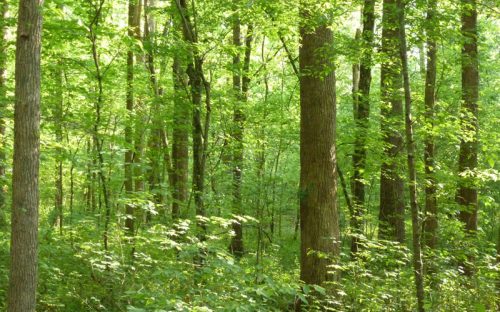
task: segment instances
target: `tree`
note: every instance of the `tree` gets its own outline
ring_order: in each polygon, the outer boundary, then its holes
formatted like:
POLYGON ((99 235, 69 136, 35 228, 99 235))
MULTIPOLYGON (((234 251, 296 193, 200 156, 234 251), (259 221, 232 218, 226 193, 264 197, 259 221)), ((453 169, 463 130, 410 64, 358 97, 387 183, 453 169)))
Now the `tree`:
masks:
MULTIPOLYGON (((188 7, 185 0, 175 0, 176 5, 181 19, 184 40, 189 46, 189 58, 186 72, 189 78, 190 92, 193 112, 192 112, 193 164, 192 182, 193 186, 192 190, 196 209, 196 215, 203 217, 206 215, 204 196, 205 172, 208 143, 208 134, 210 123, 211 98, 210 93, 210 83, 204 78, 203 63, 203 59, 197 47, 198 39, 198 33, 191 20, 191 15, 188 14, 188 7), (205 108, 206 110, 204 123, 202 119, 202 101, 203 91, 205 91, 205 108)), ((201 241, 205 241, 206 229, 206 224, 199 220, 198 225, 200 232, 198 236, 201 241)), ((192 15, 196 16, 196 11, 192 7, 192 15)))
POLYGON ((38 187, 40 132, 40 58, 42 23, 41 8, 44 0, 20 0, 19 5, 16 44, 15 91, 13 176, 12 181, 12 207, 11 262, 9 278, 8 301, 8 312, 34 312, 36 305, 38 234, 38 217, 39 191, 38 187))
MULTIPOLYGON (((474 235, 477 230, 478 196, 478 192, 474 180, 475 173, 478 163, 478 108, 479 86, 478 53, 477 13, 476 0, 461 0, 462 11, 461 20, 462 25, 461 30, 463 41, 461 60, 462 80, 462 85, 461 130, 459 158, 458 164, 459 180, 459 184, 456 196, 456 200, 460 208, 459 219, 464 225, 464 229, 467 235, 474 235)), ((473 271, 472 267, 463 263, 464 270, 466 275, 472 275, 473 271)), ((469 254, 469 262, 473 259, 469 254)))
POLYGON ((300 27, 301 46, 299 52, 300 74, 300 185, 300 222, 301 244, 300 276, 301 280, 309 284, 321 285, 328 281, 335 280, 328 267, 340 253, 338 209, 336 198, 337 194, 336 149, 335 143, 336 111, 335 76, 331 54, 333 42, 333 35, 325 20, 315 25, 318 13, 303 6, 301 10, 302 23, 300 27))
POLYGON ((379 234, 379 238, 403 242, 405 237, 404 220, 404 194, 402 174, 403 128, 403 110, 401 88, 402 90, 401 64, 399 56, 399 33, 398 10, 395 0, 383 0, 382 37, 382 54, 383 60, 381 66, 381 129, 384 145, 384 157, 381 168, 380 189, 379 234))
POLYGON ((408 65, 407 50, 405 27, 405 5, 404 0, 397 0, 397 4, 399 20, 399 34, 400 54, 402 69, 404 89, 405 117, 405 129, 407 153, 408 173, 409 178, 408 185, 411 211, 412 227, 413 261, 413 266, 415 281, 417 300, 417 307, 419 312, 424 312, 424 296, 423 273, 423 268, 421 246, 421 237, 420 232, 421 226, 419 214, 417 188, 417 176, 415 156, 416 152, 413 130, 412 109, 412 103, 408 65))
POLYGON ((366 143, 367 133, 369 125, 370 101, 372 54, 372 47, 374 38, 375 10, 375 0, 365 0, 363 8, 362 17, 363 28, 361 36, 361 61, 359 65, 359 79, 357 91, 355 94, 355 104, 354 118, 356 125, 355 144, 353 156, 353 201, 354 215, 352 216, 353 222, 353 230, 356 235, 352 237, 351 246, 351 253, 356 254, 359 249, 359 237, 362 233, 363 220, 362 219, 365 212, 365 178, 367 150, 366 143))
MULTIPOLYGON (((241 195, 244 156, 244 147, 243 143, 244 125, 245 117, 243 104, 247 101, 249 84, 249 70, 252 42, 252 26, 249 24, 245 40, 245 51, 244 55, 243 66, 241 64, 240 50, 242 46, 241 37, 241 23, 238 11, 233 19, 233 44, 237 51, 233 56, 233 90, 235 99, 234 101, 232 133, 233 171, 233 213, 239 216, 242 212, 242 193, 241 195)), ((243 228, 241 222, 233 220, 232 227, 235 234, 231 239, 230 250, 236 257, 240 258, 244 254, 243 235, 243 228)), ((235 3, 236 10, 238 10, 237 3, 235 3)))
MULTIPOLYGON (((3 116, 6 106, 6 70, 7 58, 6 43, 7 41, 6 22, 8 6, 7 0, 0 0, 0 112, 3 116)), ((4 118, 0 118, 0 138, 1 142, 0 149, 0 227, 4 227, 6 225, 5 206, 5 194, 4 190, 5 168, 5 122, 4 118)))
MULTIPOLYGON (((127 85, 126 108, 129 115, 129 119, 125 128, 125 141, 128 146, 125 155, 124 171, 125 179, 125 190, 130 197, 134 190, 134 180, 133 163, 135 162, 133 145, 134 139, 134 135, 131 124, 132 122, 134 110, 134 73, 135 55, 134 50, 131 46, 127 53, 127 85)), ((128 11, 128 35, 131 39, 136 40, 140 38, 140 20, 141 4, 136 0, 129 0, 128 11)), ((135 219, 134 212, 134 204, 130 203, 127 203, 126 208, 126 215, 125 226, 128 235, 133 236, 135 219)))
POLYGON ((436 182, 435 175, 435 147, 433 130, 434 126, 435 110, 436 74, 437 60, 437 46, 435 36, 437 24, 436 19, 436 0, 430 0, 427 5, 426 28, 427 61, 425 85, 425 94, 424 98, 425 104, 425 124, 427 128, 425 139, 424 159, 426 176, 425 193, 425 203, 424 242, 428 248, 435 249, 437 242, 437 226, 438 228, 437 213, 436 182))

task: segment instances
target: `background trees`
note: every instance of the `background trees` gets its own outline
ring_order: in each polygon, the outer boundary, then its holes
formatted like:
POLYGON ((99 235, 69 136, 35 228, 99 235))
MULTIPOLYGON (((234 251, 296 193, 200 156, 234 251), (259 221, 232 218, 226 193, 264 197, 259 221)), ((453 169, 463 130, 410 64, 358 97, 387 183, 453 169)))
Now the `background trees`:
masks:
MULTIPOLYGON (((495 310, 499 211, 498 153, 498 19, 489 2, 407 1, 404 10, 395 10, 400 1, 364 1, 336 2, 317 0, 291 1, 160 1, 58 0, 45 3, 41 76, 39 271, 37 311, 126 311, 173 310, 284 311, 294 309, 294 302, 306 311, 327 306, 351 311, 376 310, 405 311, 423 307, 430 311, 495 310), (418 259, 421 238, 426 247, 423 267, 415 271, 413 259, 418 259), (405 116, 410 117, 411 109, 411 135, 404 136, 405 116), (426 291, 418 302, 415 285, 426 291), (481 84, 472 79, 480 68, 481 84), (411 163, 403 160, 405 153, 413 157, 411 163)), ((3 187, 5 226, 0 228, 0 285, 8 284, 10 230, 16 225, 7 221, 17 213, 13 195, 27 187, 11 185, 14 146, 14 119, 15 85, 14 78, 17 2, 8 0, 9 12, 0 19, 4 39, 0 43, 0 110, 5 132, 0 144, 5 154, 3 187)), ((0 287, 0 310, 6 307, 7 290, 0 287)))

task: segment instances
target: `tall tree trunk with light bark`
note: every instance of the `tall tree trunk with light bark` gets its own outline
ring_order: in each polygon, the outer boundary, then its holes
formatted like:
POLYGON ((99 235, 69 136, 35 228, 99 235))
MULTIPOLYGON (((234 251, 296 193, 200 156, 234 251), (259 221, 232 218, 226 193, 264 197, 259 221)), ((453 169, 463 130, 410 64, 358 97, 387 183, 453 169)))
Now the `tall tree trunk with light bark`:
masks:
POLYGON ((12 214, 11 255, 7 307, 7 312, 34 312, 36 307, 37 265, 38 243, 38 209, 39 201, 38 178, 39 174, 40 118, 40 58, 42 26, 42 8, 43 0, 21 0, 19 4, 16 47, 15 86, 14 137, 14 145, 12 187, 12 214))
POLYGON ((311 14, 321 14, 317 12, 311 12, 304 6, 301 11, 302 23, 300 28, 301 46, 299 52, 300 74, 300 103, 301 107, 300 136, 300 211, 301 243, 300 278, 304 283, 322 285, 328 281, 334 280, 335 275, 331 273, 329 266, 339 255, 340 250, 339 219, 337 203, 337 183, 335 138, 336 128, 336 102, 334 65, 332 59, 333 33, 325 22, 319 25, 313 23, 318 19, 311 14))

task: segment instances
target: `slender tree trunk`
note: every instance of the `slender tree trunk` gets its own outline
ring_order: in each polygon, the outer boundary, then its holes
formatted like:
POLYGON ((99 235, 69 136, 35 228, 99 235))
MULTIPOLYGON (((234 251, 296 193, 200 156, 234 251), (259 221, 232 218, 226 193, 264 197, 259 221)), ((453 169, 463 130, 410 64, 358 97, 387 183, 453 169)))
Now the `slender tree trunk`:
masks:
MULTIPOLYGON (((55 95, 56 101, 53 113, 54 115, 55 136, 56 142, 63 143, 63 107, 64 103, 63 88, 63 77, 62 64, 58 63, 55 74, 56 86, 55 95)), ((56 148, 56 179, 55 184, 56 188, 55 201, 55 208, 58 221, 60 235, 62 234, 63 226, 63 150, 62 145, 56 148)))
POLYGON ((382 39, 382 53, 383 59, 381 67, 381 129, 384 145, 384 158, 381 168, 380 194, 379 229, 379 238, 403 242, 405 238, 404 215, 405 215, 404 188, 402 175, 403 167, 403 137, 404 133, 402 96, 401 91, 402 87, 401 66, 399 52, 399 36, 398 9, 396 5, 396 0, 383 0, 382 39))
MULTIPOLYGON (((164 127, 161 113, 162 105, 161 106, 162 99, 161 90, 159 86, 155 66, 155 49, 154 34, 156 30, 156 23, 153 16, 150 11, 156 4, 156 0, 144 0, 144 44, 146 51, 146 66, 149 72, 149 79, 153 93, 153 108, 151 112, 151 132, 148 144, 149 149, 148 154, 150 167, 148 177, 148 182, 150 191, 153 195, 154 201, 156 205, 160 210, 160 214, 164 216, 165 212, 161 187, 162 175, 161 176, 162 132, 164 127)), ((171 179, 168 179, 170 188, 172 188, 171 179)), ((171 173, 171 167, 166 170, 171 173)), ((148 214, 147 219, 149 218, 150 214, 148 214)), ((168 150, 165 152, 168 154, 168 150)))
POLYGON ((365 213, 365 178, 367 150, 366 146, 367 134, 369 124, 370 102, 370 90, 372 77, 371 73, 372 57, 372 48, 374 39, 375 9, 375 0, 365 0, 362 15, 363 28, 361 37, 362 49, 361 61, 359 67, 359 83, 356 98, 356 109, 354 113, 354 118, 356 125, 355 141, 353 159, 353 207, 354 211, 352 223, 354 234, 351 243, 351 251, 354 256, 359 251, 360 247, 359 239, 363 232, 363 216, 365 213))
MULTIPOLYGON (((233 26, 233 44, 237 50, 233 58, 233 89, 235 100, 233 119, 232 143, 233 161, 233 214, 238 215, 242 214, 242 198, 241 194, 242 182, 244 153, 243 139, 245 115, 243 106, 246 101, 249 85, 248 71, 250 63, 252 36, 252 26, 249 25, 245 39, 245 52, 243 66, 241 65, 240 50, 242 45, 241 38, 241 25, 238 12, 234 17, 233 26)), ((243 236, 243 225, 239 222, 233 222, 232 227, 235 234, 232 238, 229 248, 232 254, 239 258, 243 255, 244 251, 243 236)))
POLYGON ((11 254, 7 308, 7 312, 35 312, 36 304, 37 269, 38 237, 38 216, 39 194, 38 188, 40 131, 40 57, 42 26, 42 20, 41 9, 43 4, 43 0, 21 0, 19 4, 17 37, 16 44, 15 88, 14 143, 12 189, 12 213, 11 254))
MULTIPOLYGON (((197 215, 202 216, 206 215, 204 200, 204 185, 206 156, 208 145, 208 134, 210 123, 210 100, 211 100, 209 83, 205 80, 203 72, 203 60, 198 51, 196 45, 198 42, 198 36, 188 11, 186 0, 174 0, 179 11, 183 29, 183 35, 184 39, 190 46, 190 59, 186 71, 189 78, 192 105, 193 110, 192 115, 193 172, 192 178, 193 182, 193 194, 197 215), (206 114, 203 122, 202 113, 203 109, 202 104, 202 100, 203 90, 205 90, 205 98, 206 114)), ((205 241, 206 237, 206 225, 204 221, 198 220, 197 225, 200 230, 198 237, 201 241, 205 241)), ((197 16, 194 7, 192 11, 193 16, 197 16)), ((194 22, 197 19, 193 18, 194 22)))
POLYGON ((409 180, 408 184, 410 201, 412 225, 413 262, 415 279, 417 302, 417 308, 419 312, 424 312, 424 296, 423 273, 423 265, 421 247, 421 237, 420 232, 421 226, 419 214, 417 190, 417 181, 415 159, 416 154, 415 143, 413 135, 413 124, 411 113, 412 101, 408 68, 407 51, 405 28, 405 7, 404 0, 397 0, 397 4, 399 13, 399 26, 400 52, 404 85, 405 113, 405 127, 407 154, 409 180))
MULTIPOLYGON (((477 229, 478 197, 477 187, 474 180, 476 170, 478 163, 478 106, 479 72, 478 68, 477 25, 477 15, 476 0, 462 0, 462 17, 461 15, 462 26, 461 30, 464 41, 462 48, 462 129, 463 136, 460 141, 460 148, 458 166, 458 170, 460 178, 456 196, 456 200, 460 208, 459 219, 464 225, 464 229, 467 235, 471 238, 475 237, 475 233, 477 229)), ((464 269, 465 274, 469 276, 473 275, 473 267, 465 263, 460 264, 464 269)), ((470 252, 467 257, 470 264, 473 260, 473 256, 470 252)))
MULTIPOLYGON (((6 25, 5 23, 7 16, 8 5, 7 0, 0 0, 0 114, 4 117, 7 102, 6 93, 6 75, 7 53, 6 49, 7 47, 6 25)), ((7 223, 5 212, 5 197, 6 195, 4 190, 6 166, 5 143, 5 122, 4 118, 0 118, 0 229, 2 229, 7 223)))
MULTIPOLYGON (((102 11, 105 0, 100 0, 95 4, 94 11, 94 15, 90 17, 91 22, 89 26, 89 38, 91 45, 91 52, 95 70, 96 86, 96 99, 94 104, 95 112, 95 118, 93 126, 93 132, 92 136, 94 157, 93 158, 94 168, 97 168, 97 174, 93 173, 93 181, 97 180, 100 191, 98 198, 99 214, 101 211, 102 201, 104 201, 105 214, 104 221, 103 242, 104 248, 107 252, 109 240, 108 241, 109 226, 111 215, 111 208, 107 186, 107 180, 104 173, 104 159, 102 151, 103 143, 100 132, 102 114, 104 89, 103 88, 103 74, 101 68, 100 58, 97 45, 97 34, 96 32, 102 17, 102 11)), ((94 187, 94 198, 96 196, 94 187)))
MULTIPOLYGON (((128 114, 128 118, 125 129, 125 140, 127 147, 125 154, 124 172, 125 178, 124 184, 126 193, 130 200, 134 190, 134 170, 133 166, 136 161, 137 153, 134 158, 134 133, 132 126, 134 118, 134 75, 135 55, 133 47, 128 49, 127 56, 127 83, 126 106, 128 114)), ((128 36, 134 40, 139 39, 140 35, 140 30, 139 26, 140 22, 140 7, 139 0, 129 0, 128 9, 128 36)), ((126 213, 125 228, 128 235, 133 237, 135 229, 135 211, 133 203, 126 203, 126 213)))
POLYGON ((425 136, 424 160, 426 177, 425 192, 425 201, 424 242, 428 248, 435 249, 437 244, 437 230, 438 226, 437 211, 436 186, 434 153, 435 153, 433 128, 435 115, 435 93, 437 57, 437 47, 435 38, 435 34, 437 30, 438 24, 436 20, 436 0, 428 0, 426 23, 427 49, 427 62, 425 86, 425 125, 427 130, 425 136))
POLYGON ((334 65, 331 60, 331 48, 333 44, 333 35, 331 29, 325 24, 318 25, 312 28, 307 24, 316 19, 304 7, 301 13, 304 24, 300 28, 301 46, 299 51, 300 71, 301 132, 300 139, 300 204, 301 248, 300 279, 309 284, 321 285, 335 278, 328 266, 339 256, 340 249, 339 220, 337 202, 337 184, 335 134, 336 104, 334 65))
POLYGON ((174 57, 173 69, 174 91, 174 116, 173 129, 172 158, 173 190, 172 217, 175 221, 184 209, 188 199, 188 175, 189 153, 188 149, 190 124, 190 115, 189 106, 185 94, 185 87, 187 84, 184 73, 181 67, 181 63, 178 57, 174 57))

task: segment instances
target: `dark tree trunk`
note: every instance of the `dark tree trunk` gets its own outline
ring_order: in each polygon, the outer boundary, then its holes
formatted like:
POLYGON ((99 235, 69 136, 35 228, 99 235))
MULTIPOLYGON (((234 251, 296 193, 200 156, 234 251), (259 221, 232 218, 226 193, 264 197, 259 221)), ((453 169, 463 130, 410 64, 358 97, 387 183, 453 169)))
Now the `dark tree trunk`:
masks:
MULTIPOLYGON (((183 35, 184 39, 190 46, 190 58, 186 71, 189 78, 189 83, 191 95, 192 109, 192 133, 193 155, 193 169, 192 182, 193 186, 192 190, 196 209, 196 214, 202 217, 206 215, 204 200, 204 187, 206 156, 208 145, 208 134, 210 123, 210 101, 211 99, 209 82, 205 80, 203 72, 203 60, 198 51, 196 45, 198 42, 198 35, 189 15, 186 0, 175 0, 180 16, 183 28, 183 35), (203 90, 205 90, 205 98, 206 114, 203 122, 202 113, 203 109, 202 104, 202 100, 203 90)), ((205 222, 199 220, 197 224, 200 231, 198 237, 201 241, 205 241, 207 228, 205 222)), ((191 13, 196 17, 196 11, 191 13)))
MULTIPOLYGON (((132 126, 132 122, 134 118, 134 76, 135 54, 133 49, 129 48, 127 55, 127 82, 126 107, 129 119, 126 121, 125 134, 126 151, 125 154, 124 172, 125 178, 124 184, 128 199, 131 200, 131 197, 134 191, 134 174, 133 165, 136 160, 134 156, 134 133, 132 126)), ((128 9, 128 36, 132 39, 138 39, 140 35, 140 30, 139 26, 140 22, 140 5, 137 0, 129 0, 128 9)), ((126 203, 126 211, 125 228, 128 235, 132 236, 134 235, 135 217, 134 204, 130 203, 126 203)))
MULTIPOLYGON (((239 14, 235 15, 233 23, 233 44, 237 50, 233 58, 233 89, 235 100, 233 119, 232 140, 233 164, 233 215, 241 215, 242 211, 242 197, 241 193, 242 183, 244 152, 243 139, 245 115, 243 106, 247 99, 247 95, 249 84, 249 80, 248 71, 250 63, 252 36, 252 26, 248 26, 248 30, 245 39, 245 52, 243 66, 241 65, 240 50, 242 45, 241 38, 241 27, 239 14)), ((244 254, 243 234, 243 227, 241 222, 232 222, 232 228, 235 234, 231 239, 230 252, 239 258, 244 254)))
POLYGON ((425 193, 425 201, 424 242, 426 246, 432 249, 436 248, 437 242, 437 230, 438 226, 437 211, 436 186, 436 179, 434 173, 435 168, 434 153, 435 153, 433 127, 434 127, 435 107, 435 95, 437 56, 437 47, 435 37, 437 24, 436 17, 436 0, 429 0, 428 4, 426 21, 427 51, 427 62, 425 86, 425 124, 427 129, 425 139, 424 159, 426 176, 425 193))
POLYGON ((313 28, 307 24, 316 18, 304 8, 301 13, 304 24, 300 28, 301 46, 299 52, 300 70, 301 133, 300 138, 300 212, 301 244, 300 279, 307 283, 321 285, 336 278, 328 266, 339 256, 340 249, 339 220, 337 202, 337 182, 335 136, 336 104, 334 65, 331 61, 332 57, 333 35, 331 29, 326 24, 318 25, 313 28))
MULTIPOLYGON (((7 46, 7 38, 6 25, 5 23, 7 15, 8 5, 7 0, 0 0, 0 114, 4 117, 7 102, 6 95, 6 74, 7 52, 6 50, 7 46)), ((0 229, 7 225, 5 211, 5 197, 6 195, 4 190, 6 165, 5 164, 6 159, 5 150, 5 122, 4 118, 0 118, 0 229)))
MULTIPOLYGON (((478 162, 478 100, 479 78, 478 63, 477 30, 477 17, 476 0, 462 0, 462 17, 461 15, 462 26, 461 30, 464 41, 462 49, 462 133, 468 133, 461 137, 458 168, 460 178, 456 196, 456 200, 460 208, 459 219, 464 225, 465 232, 472 238, 477 230, 478 194, 477 188, 474 177, 478 162)), ((464 269, 465 274, 469 276, 473 274, 473 266, 462 263, 461 265, 464 269)), ((473 257, 470 253, 467 258, 469 263, 473 261, 473 257)))
POLYGON ((7 312, 34 312, 36 307, 37 265, 38 241, 38 216, 39 194, 38 186, 40 133, 39 129, 40 119, 40 57, 42 26, 41 8, 43 4, 43 0, 21 0, 19 4, 17 37, 16 44, 15 88, 14 143, 12 189, 12 217, 11 254, 7 308, 7 312))
POLYGON ((399 25, 400 53, 402 68, 404 87, 405 111, 405 127, 407 154, 408 172, 409 179, 408 183, 411 212, 412 226, 413 266, 414 271, 417 300, 417 308, 419 312, 424 312, 424 295, 423 272, 423 267, 421 247, 421 237, 420 233, 421 225, 419 214, 417 190, 417 181, 415 160, 416 152, 415 143, 413 133, 413 123, 411 115, 412 102, 411 95, 410 82, 408 68, 407 49, 405 29, 405 7, 404 0, 397 0, 399 16, 399 25))
POLYGON ((93 201, 97 196, 99 211, 100 214, 103 200, 105 209, 104 218, 103 245, 106 252, 109 246, 109 226, 111 215, 111 204, 110 204, 106 177, 104 171, 104 157, 102 152, 103 148, 103 140, 101 137, 100 131, 102 116, 103 101, 104 103, 103 74, 97 44, 97 29, 102 16, 102 12, 105 0, 100 0, 94 4, 94 11, 92 16, 89 16, 90 20, 89 29, 89 38, 91 45, 91 53, 95 71, 96 85, 96 99, 94 104, 95 112, 95 117, 92 130, 93 152, 93 167, 96 168, 97 173, 93 173, 93 184, 97 178, 97 184, 100 189, 99 195, 95 193, 97 188, 93 187, 93 201))
POLYGON ((401 66, 399 52, 399 35, 398 11, 395 0, 383 0, 382 39, 382 55, 383 59, 381 67, 381 129, 384 145, 384 158, 381 168, 379 226, 379 238, 403 242, 405 237, 404 217, 405 213, 404 196, 404 188, 402 175, 403 169, 403 138, 404 134, 402 96, 401 91, 402 87, 401 66))
POLYGON ((354 235, 351 242, 351 251, 354 256, 359 250, 359 236, 363 234, 363 216, 365 212, 365 178, 367 150, 366 145, 366 141, 369 124, 370 102, 370 90, 372 77, 371 74, 372 50, 374 35, 375 11, 374 13, 375 0, 365 0, 362 14, 363 28, 361 38, 363 51, 359 68, 359 76, 358 89, 356 93, 354 119, 356 123, 356 129, 353 159, 353 207, 354 211, 352 221, 354 235))
POLYGON ((190 124, 190 114, 188 102, 185 96, 186 81, 184 72, 181 67, 181 63, 178 57, 174 57, 173 69, 174 91, 174 113, 173 132, 172 155, 172 163, 173 167, 172 171, 173 185, 172 219, 176 220, 184 209, 188 199, 188 177, 189 151, 188 151, 190 124))

